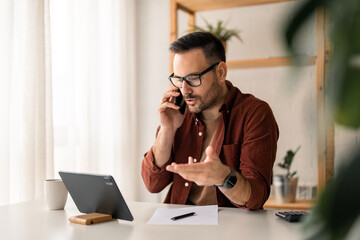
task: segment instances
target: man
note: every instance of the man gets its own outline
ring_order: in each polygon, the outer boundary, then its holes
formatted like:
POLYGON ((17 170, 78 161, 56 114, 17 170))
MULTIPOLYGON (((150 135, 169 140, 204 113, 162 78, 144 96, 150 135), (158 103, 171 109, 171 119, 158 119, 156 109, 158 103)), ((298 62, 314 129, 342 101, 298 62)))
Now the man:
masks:
POLYGON ((169 78, 173 86, 163 94, 158 111, 160 122, 155 142, 151 149, 146 153, 142 163, 142 175, 144 183, 150 192, 157 193, 164 189, 167 185, 172 184, 164 203, 206 205, 216 204, 226 207, 239 207, 253 210, 261 208, 268 198, 270 191, 270 182, 273 164, 275 159, 278 135, 278 127, 269 105, 249 94, 243 94, 226 79, 227 69, 224 47, 218 39, 209 33, 194 32, 179 38, 170 45, 170 50, 175 54, 173 65, 174 72, 169 78), (174 99, 180 95, 179 88, 186 102, 187 108, 184 116, 178 111, 180 107, 174 104, 174 99))

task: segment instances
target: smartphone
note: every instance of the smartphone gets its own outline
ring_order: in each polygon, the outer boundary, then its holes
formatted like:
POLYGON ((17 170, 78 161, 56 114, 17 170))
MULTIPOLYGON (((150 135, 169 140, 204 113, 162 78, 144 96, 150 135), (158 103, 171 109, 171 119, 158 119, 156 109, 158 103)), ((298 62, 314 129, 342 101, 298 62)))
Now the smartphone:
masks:
POLYGON ((186 104, 183 98, 183 96, 180 90, 178 88, 177 92, 181 93, 180 94, 179 96, 175 98, 174 103, 176 105, 180 107, 179 112, 182 114, 184 114, 186 106, 186 104))

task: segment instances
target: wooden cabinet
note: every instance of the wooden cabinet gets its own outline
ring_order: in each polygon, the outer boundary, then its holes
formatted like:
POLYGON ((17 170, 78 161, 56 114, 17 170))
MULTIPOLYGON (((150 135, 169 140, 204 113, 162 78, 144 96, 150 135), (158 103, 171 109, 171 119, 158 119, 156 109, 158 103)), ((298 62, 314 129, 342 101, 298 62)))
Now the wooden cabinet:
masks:
MULTIPOLYGON (((318 173, 318 192, 320 192, 328 180, 332 177, 334 170, 334 139, 333 122, 326 119, 327 111, 327 100, 324 91, 324 87, 326 83, 325 78, 325 71, 329 56, 329 45, 326 32, 325 12, 318 11, 316 18, 316 26, 317 56, 304 57, 303 65, 314 65, 316 69, 316 95, 317 117, 317 151, 318 173)), ((178 38, 178 11, 182 11, 188 14, 188 23, 190 30, 195 24, 195 14, 201 11, 222 9, 255 5, 270 4, 292 1, 290 0, 202 0, 170 0, 170 41, 172 42, 178 38)), ((228 69, 243 68, 251 68, 285 66, 291 65, 291 57, 270 57, 272 58, 239 60, 227 61, 228 69)), ((172 64, 173 55, 171 54, 170 59, 172 64)), ((311 201, 308 202, 310 207, 311 201)))

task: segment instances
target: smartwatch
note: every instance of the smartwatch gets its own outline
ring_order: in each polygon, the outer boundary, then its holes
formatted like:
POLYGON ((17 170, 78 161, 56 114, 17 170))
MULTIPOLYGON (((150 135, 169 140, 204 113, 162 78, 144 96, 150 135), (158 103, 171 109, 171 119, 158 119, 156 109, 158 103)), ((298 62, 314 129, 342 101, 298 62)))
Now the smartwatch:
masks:
POLYGON ((237 177, 236 172, 232 169, 230 168, 231 171, 229 175, 226 177, 222 186, 218 186, 219 188, 224 189, 230 189, 234 187, 237 181, 237 177))

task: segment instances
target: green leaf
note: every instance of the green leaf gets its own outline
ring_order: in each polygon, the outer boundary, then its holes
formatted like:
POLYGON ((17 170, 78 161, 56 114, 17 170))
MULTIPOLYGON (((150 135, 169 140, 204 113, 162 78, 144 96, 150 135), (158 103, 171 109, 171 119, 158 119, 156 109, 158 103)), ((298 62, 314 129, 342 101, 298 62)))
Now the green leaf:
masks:
POLYGON ((291 178, 295 176, 297 173, 297 171, 295 171, 291 173, 289 177, 291 178))
POLYGON ((343 125, 354 128, 360 127, 360 42, 360 5, 359 1, 349 0, 344 0, 343 5, 339 6, 336 1, 332 1, 330 8, 330 18, 333 24, 330 35, 333 46, 333 50, 329 65, 330 65, 329 70, 328 87, 327 91, 334 109, 334 117, 337 122, 343 125))
POLYGON ((332 46, 332 50, 331 57, 328 69, 328 82, 325 90, 332 106, 335 121, 345 126, 356 128, 360 128, 360 66, 359 62, 360 54, 360 1, 356 0, 307 0, 302 4, 288 24, 285 34, 285 40, 292 54, 296 55, 294 47, 294 39, 298 36, 296 35, 309 17, 313 15, 317 8, 322 8, 329 9, 330 35, 332 46))
POLYGON ((286 169, 288 168, 284 166, 286 165, 279 163, 278 162, 278 166, 282 168, 286 169))
POLYGON ((194 31, 208 32, 212 33, 215 36, 221 40, 226 42, 228 40, 234 37, 238 39, 241 42, 243 42, 242 38, 240 36, 240 31, 236 29, 227 29, 226 26, 223 21, 219 20, 217 22, 215 25, 210 24, 206 19, 202 17, 205 23, 205 27, 200 27, 196 25, 192 27, 196 30, 194 31))
POLYGON ((293 15, 292 19, 290 19, 289 23, 286 27, 285 33, 285 37, 286 43, 293 55, 296 55, 294 47, 294 40, 299 29, 303 26, 307 19, 314 14, 316 9, 320 6, 324 6, 326 4, 326 0, 307 0, 301 5, 293 15))
POLYGON ((346 164, 341 166, 335 176, 327 185, 323 193, 321 194, 317 204, 306 219, 303 228, 303 232, 305 239, 313 240, 322 239, 344 239, 360 214, 360 183, 360 157, 360 152, 358 152, 352 156, 346 164))
MULTIPOLYGON (((356 0, 307 0, 300 8, 291 21, 286 31, 286 41, 291 51, 294 53, 294 48, 293 43, 297 33, 307 19, 315 12, 316 8, 324 8, 329 11, 330 41, 332 45, 332 50, 327 74, 328 78, 325 87, 326 96, 329 97, 333 110, 335 120, 342 125, 356 128, 360 128, 360 16, 360 1, 356 0)), ((306 219, 303 229, 304 239, 315 240, 330 239, 345 239, 350 230, 360 215, 360 173, 360 152, 357 152, 353 157, 344 161, 331 181, 327 183, 324 191, 320 196, 317 204, 306 219)))

